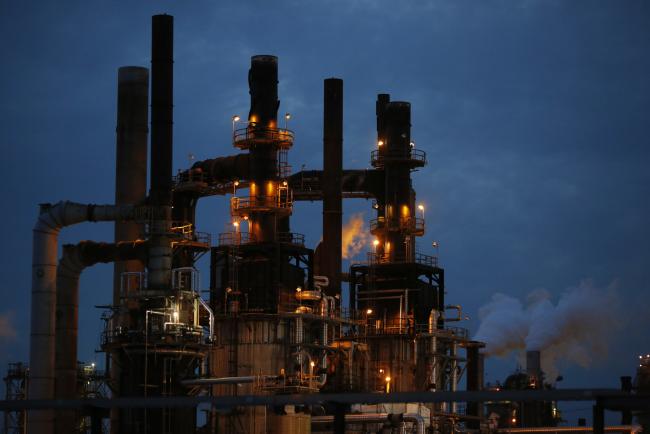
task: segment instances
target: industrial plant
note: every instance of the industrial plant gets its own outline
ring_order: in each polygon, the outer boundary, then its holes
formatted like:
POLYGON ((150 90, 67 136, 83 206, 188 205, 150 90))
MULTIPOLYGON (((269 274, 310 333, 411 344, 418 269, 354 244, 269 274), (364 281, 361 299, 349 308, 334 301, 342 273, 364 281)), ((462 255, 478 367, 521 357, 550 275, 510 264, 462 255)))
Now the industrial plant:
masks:
MULTIPOLYGON (((453 293, 446 293, 444 272, 432 247, 416 243, 427 228, 411 175, 427 165, 427 155, 411 140, 411 104, 379 93, 373 110, 376 114, 376 146, 369 156, 371 168, 343 168, 343 80, 329 77, 323 83, 323 169, 292 172, 287 153, 295 146, 305 146, 286 126, 286 115, 279 114, 278 58, 269 54, 252 56, 248 73, 250 109, 247 117, 232 116, 232 126, 233 156, 216 156, 173 172, 173 16, 157 15, 152 18, 151 69, 129 66, 118 69, 115 204, 101 205, 65 201, 41 204, 33 234, 30 362, 12 364, 5 378, 7 403, 24 401, 26 406, 3 406, 5 433, 55 434, 72 433, 154 434, 219 433, 425 433, 494 432, 505 429, 556 426, 561 419, 555 398, 541 399, 541 393, 554 393, 545 386, 538 353, 528 353, 528 369, 501 392, 483 388, 484 343, 472 340, 463 323, 465 316, 453 293), (114 263, 112 303, 103 307, 104 329, 99 341, 106 369, 78 362, 79 286, 81 272, 97 263, 114 263), (343 199, 368 198, 370 247, 365 258, 342 270, 343 199), (204 233, 195 223, 198 200, 217 195, 229 198, 230 230, 219 234, 204 233), (322 240, 315 246, 306 245, 304 235, 291 231, 295 204, 300 201, 322 201, 322 240), (58 235, 65 227, 86 222, 112 222, 115 227, 114 243, 84 241, 59 248, 58 235), (196 261, 208 254, 211 274, 200 277, 196 261), (515 406, 517 393, 538 392, 531 400, 520 394, 523 404, 515 406), (502 392, 505 399, 488 399, 502 392)), ((630 423, 616 431, 630 433, 630 423)))

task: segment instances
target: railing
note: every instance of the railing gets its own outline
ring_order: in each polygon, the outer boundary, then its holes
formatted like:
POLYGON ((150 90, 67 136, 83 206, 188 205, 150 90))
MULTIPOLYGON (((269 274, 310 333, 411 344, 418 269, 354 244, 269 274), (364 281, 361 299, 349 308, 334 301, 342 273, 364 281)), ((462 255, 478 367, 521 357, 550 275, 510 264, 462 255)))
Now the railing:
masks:
POLYGON ((401 218, 397 220, 387 219, 384 217, 378 217, 370 220, 370 231, 373 232, 382 229, 394 230, 395 231, 399 230, 414 234, 423 234, 425 229, 425 223, 424 219, 415 217, 401 218))
POLYGON ((238 245, 252 243, 256 241, 254 235, 248 232, 236 231, 238 232, 230 232, 220 233, 218 239, 218 245, 221 246, 234 245, 238 245))
POLYGON ((249 147, 252 143, 274 143, 281 148, 287 148, 293 145, 294 135, 293 131, 287 129, 271 128, 265 128, 249 126, 250 127, 235 130, 233 134, 233 142, 234 146, 244 149, 249 147))
POLYGON ((210 245, 211 243, 211 234, 203 232, 194 231, 194 226, 190 223, 182 223, 174 222, 170 228, 170 232, 185 241, 193 242, 210 245))
POLYGON ((278 242, 287 243, 296 245, 300 245, 304 246, 305 240, 305 235, 298 233, 288 232, 286 233, 278 233, 277 238, 278 242))
POLYGON ((382 166, 386 161, 393 162, 391 161, 400 162, 409 162, 416 163, 416 165, 421 166, 426 164, 426 152, 422 150, 416 149, 412 147, 406 150, 388 150, 378 149, 371 152, 371 164, 374 166, 382 166))
MULTIPOLYGON (((390 254, 383 254, 372 252, 367 252, 367 261, 365 264, 370 265, 376 264, 397 263, 414 263, 434 267, 438 265, 438 258, 435 256, 431 256, 416 252, 413 259, 410 258, 404 255, 395 255, 391 258, 390 254)), ((359 262, 355 264, 364 265, 363 263, 359 262)))
POLYGON ((234 197, 231 198, 231 212, 254 210, 267 209, 291 209, 292 205, 292 198, 290 194, 279 196, 280 195, 271 196, 256 196, 234 197))

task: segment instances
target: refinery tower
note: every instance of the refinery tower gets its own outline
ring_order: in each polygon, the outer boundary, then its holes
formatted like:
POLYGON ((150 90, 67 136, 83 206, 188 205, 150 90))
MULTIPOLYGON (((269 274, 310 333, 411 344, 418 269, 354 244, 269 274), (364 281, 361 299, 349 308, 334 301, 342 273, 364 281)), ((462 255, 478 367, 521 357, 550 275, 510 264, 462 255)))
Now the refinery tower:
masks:
POLYGON ((320 145, 301 143, 279 118, 278 59, 271 55, 253 55, 248 73, 250 108, 247 118, 234 117, 231 141, 237 153, 197 162, 174 173, 172 169, 173 89, 173 16, 159 14, 152 19, 151 69, 123 66, 118 73, 118 95, 115 203, 107 205, 81 204, 67 201, 42 205, 34 231, 31 338, 28 397, 33 400, 80 399, 77 359, 79 277, 83 269, 99 262, 115 263, 112 300, 104 315, 106 326, 101 338, 101 349, 106 355, 106 398, 122 404, 88 412, 84 407, 28 410, 25 424, 29 434, 82 433, 89 417, 104 424, 93 424, 93 432, 110 429, 113 434, 376 432, 447 432, 478 428, 482 413, 478 404, 395 402, 388 404, 300 404, 299 396, 361 392, 371 394, 422 391, 455 391, 462 380, 471 391, 482 388, 482 343, 471 341, 460 322, 464 319, 460 305, 447 305, 443 271, 435 256, 419 252, 416 240, 425 233, 424 211, 418 207, 411 173, 426 166, 426 154, 411 141, 411 107, 408 102, 392 101, 388 93, 376 96, 376 149, 370 154, 371 169, 343 168, 343 80, 334 77, 323 80, 323 169, 292 173, 287 156, 292 146, 314 147, 320 145), (373 241, 366 259, 342 271, 342 200, 348 198, 367 198, 376 215, 369 223, 373 241), (230 231, 212 237, 196 227, 195 209, 200 199, 215 195, 229 196, 230 231), (323 201, 322 240, 318 246, 306 246, 304 236, 290 230, 296 201, 323 201), (115 243, 84 242, 64 246, 58 259, 58 233, 68 225, 102 221, 115 223, 115 243), (235 397, 242 396, 296 397, 293 404, 209 406, 198 416, 196 406, 172 405, 172 397, 235 397), (210 276, 200 280, 195 261, 203 255, 210 255, 210 276), (131 405, 139 400, 159 403, 151 406, 131 405), (199 281, 209 281, 209 288, 199 287, 199 281))

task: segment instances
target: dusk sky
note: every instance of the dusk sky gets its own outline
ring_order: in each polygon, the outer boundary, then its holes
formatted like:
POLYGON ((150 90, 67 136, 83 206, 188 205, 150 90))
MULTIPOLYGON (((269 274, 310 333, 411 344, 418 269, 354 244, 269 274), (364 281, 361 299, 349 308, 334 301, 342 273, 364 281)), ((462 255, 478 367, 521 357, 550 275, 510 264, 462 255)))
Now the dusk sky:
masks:
MULTIPOLYGON (((297 137, 289 158, 294 170, 322 168, 322 79, 335 76, 344 79, 344 168, 367 168, 375 142, 375 99, 378 92, 412 104, 412 139, 427 153, 429 164, 412 176, 419 200, 426 206, 427 233, 417 244, 422 253, 439 254, 446 276, 448 302, 462 304, 470 320, 465 324, 474 334, 480 325, 479 310, 498 292, 525 302, 531 291, 545 289, 554 304, 569 287, 588 286, 611 301, 594 334, 609 344, 609 353, 595 352, 588 368, 560 360, 561 387, 618 386, 620 375, 634 375, 637 355, 650 350, 650 1, 450 0, 194 1, 190 2, 100 1, 34 2, 0 1, 1 76, 0 121, 1 168, 5 218, 1 257, 0 372, 9 361, 28 360, 31 240, 39 203, 69 200, 85 203, 113 203, 117 68, 126 65, 150 66, 151 14, 168 13, 175 16, 174 171, 189 167, 189 153, 200 159, 237 154, 230 141, 232 115, 247 115, 249 103, 247 76, 251 54, 273 54, 279 57, 280 114, 292 113, 289 125, 297 137), (430 247, 435 239, 440 245, 438 253, 430 247)), ((79 359, 101 362, 103 354, 96 354, 102 322, 96 305, 110 303, 113 266, 100 264, 84 272, 81 282, 79 359)), ((292 230, 305 233, 312 248, 321 238, 321 203, 301 203, 295 206, 292 230)), ((206 198, 198 205, 198 230, 222 233, 228 219, 227 198, 206 198)), ((112 224, 86 224, 62 230, 60 244, 83 240, 112 241, 112 224)), ((487 362, 487 381, 501 380, 517 366, 513 356, 487 362)), ((359 199, 346 202, 344 220, 359 212, 372 219, 370 202, 359 199)), ((205 258, 201 263, 203 287, 207 289, 209 274, 205 258)))

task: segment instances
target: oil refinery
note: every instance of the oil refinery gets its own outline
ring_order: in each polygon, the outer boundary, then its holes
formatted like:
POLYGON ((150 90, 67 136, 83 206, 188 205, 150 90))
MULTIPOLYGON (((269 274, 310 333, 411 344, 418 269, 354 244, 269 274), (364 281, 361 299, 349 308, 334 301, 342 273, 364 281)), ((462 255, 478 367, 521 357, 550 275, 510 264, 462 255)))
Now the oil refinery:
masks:
MULTIPOLYGON (((172 15, 157 15, 152 18, 151 70, 129 65, 118 69, 115 204, 99 205, 65 201, 41 204, 33 234, 30 362, 11 364, 5 378, 4 432, 39 434, 87 433, 138 434, 227 433, 397 433, 520 432, 536 426, 542 432, 561 432, 557 400, 596 400, 597 412, 639 402, 639 390, 648 388, 648 358, 643 358, 639 373, 643 385, 629 390, 570 395, 545 385, 538 352, 529 352, 527 370, 508 379, 501 390, 484 387, 484 343, 471 339, 457 295, 445 290, 445 274, 432 247, 416 243, 426 230, 423 208, 417 199, 412 171, 426 168, 428 155, 411 140, 411 104, 378 93, 375 105, 376 146, 369 156, 370 168, 343 168, 343 80, 329 77, 323 81, 323 169, 292 172, 287 153, 301 142, 287 126, 288 115, 279 114, 278 58, 272 55, 253 55, 248 73, 250 108, 247 118, 232 117, 232 137, 233 155, 198 161, 174 174, 172 166, 174 48, 172 15), (104 331, 99 339, 106 370, 78 362, 79 298, 80 274, 97 263, 114 263, 112 303, 103 307, 104 331), (368 222, 372 241, 367 257, 342 270, 343 199, 365 198, 374 217, 368 222), (209 235, 196 226, 198 200, 217 195, 229 198, 230 231, 209 235), (304 235, 291 231, 296 202, 322 201, 322 242, 307 246, 304 235), (114 243, 87 241, 59 246, 58 237, 63 228, 86 222, 111 222, 115 227, 114 243), (200 277, 196 262, 207 254, 211 275, 200 277)), ((606 431, 633 432, 631 419, 606 431)), ((604 432, 604 423, 595 416, 593 432, 604 432)))

